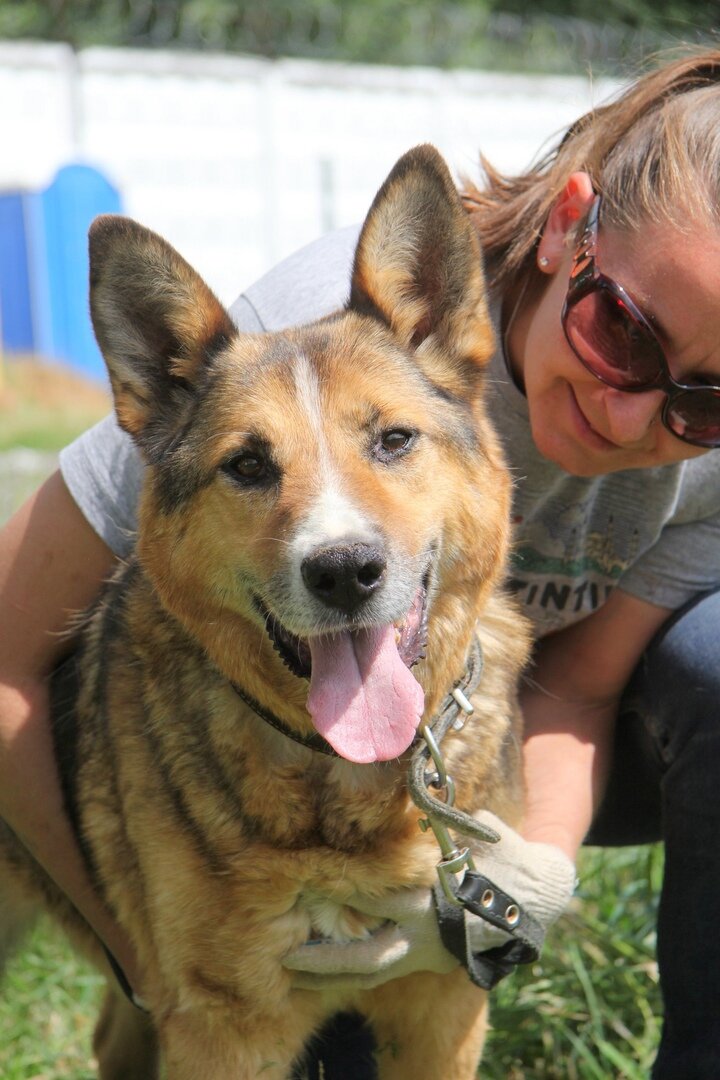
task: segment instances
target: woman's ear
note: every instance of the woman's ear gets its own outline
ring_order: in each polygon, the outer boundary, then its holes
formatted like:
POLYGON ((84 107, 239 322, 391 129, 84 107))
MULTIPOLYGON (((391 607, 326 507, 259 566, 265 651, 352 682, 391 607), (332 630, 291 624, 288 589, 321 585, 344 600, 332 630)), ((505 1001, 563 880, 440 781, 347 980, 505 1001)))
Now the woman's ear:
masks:
POLYGON ((538 267, 543 273, 554 274, 568 252, 567 240, 578 222, 588 211, 595 196, 591 179, 587 172, 575 172, 570 175, 561 192, 555 200, 543 230, 537 250, 538 267))

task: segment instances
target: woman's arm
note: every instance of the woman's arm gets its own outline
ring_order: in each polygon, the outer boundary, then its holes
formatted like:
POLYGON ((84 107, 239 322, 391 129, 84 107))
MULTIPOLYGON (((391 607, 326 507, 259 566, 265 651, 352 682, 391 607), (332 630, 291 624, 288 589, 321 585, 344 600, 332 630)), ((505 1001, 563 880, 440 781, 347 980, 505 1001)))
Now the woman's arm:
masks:
POLYGON ((521 695, 525 729, 524 759, 527 790, 527 808, 523 834, 527 839, 553 843, 574 859, 602 799, 609 771, 615 721, 622 692, 648 643, 671 613, 616 589, 603 607, 582 621, 540 641, 536 650, 535 661, 521 695))
POLYGON ((70 643, 62 634, 70 615, 88 606, 115 565, 115 557, 86 521, 68 491, 60 474, 55 472, 0 531, 0 814, 89 922, 121 964, 132 984, 135 965, 129 943, 93 891, 66 815, 54 760, 49 722, 47 676, 70 643))

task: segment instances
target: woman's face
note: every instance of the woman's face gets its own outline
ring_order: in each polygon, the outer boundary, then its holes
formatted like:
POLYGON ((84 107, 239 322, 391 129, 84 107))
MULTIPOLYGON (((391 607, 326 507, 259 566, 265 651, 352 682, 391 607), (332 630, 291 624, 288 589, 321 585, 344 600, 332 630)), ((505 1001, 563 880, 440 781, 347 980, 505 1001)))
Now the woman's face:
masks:
MULTIPOLYGON (((600 475, 624 469, 660 466, 710 452, 683 442, 661 425, 660 414, 666 396, 659 390, 629 394, 604 385, 583 367, 567 343, 560 320, 573 258, 574 244, 568 243, 554 262, 548 286, 536 302, 520 311, 507 336, 514 376, 525 389, 534 441, 542 454, 570 473, 581 476, 600 475)), ((689 221, 682 230, 672 225, 647 223, 631 234, 600 226, 596 266, 625 289, 655 328, 673 376, 680 381, 706 380, 720 385, 720 230, 689 221)))

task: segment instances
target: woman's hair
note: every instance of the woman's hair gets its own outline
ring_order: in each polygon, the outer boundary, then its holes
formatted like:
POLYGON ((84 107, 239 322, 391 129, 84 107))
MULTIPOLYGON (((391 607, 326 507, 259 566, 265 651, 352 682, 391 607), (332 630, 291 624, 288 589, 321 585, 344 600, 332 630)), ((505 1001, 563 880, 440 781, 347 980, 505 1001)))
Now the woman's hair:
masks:
POLYGON ((556 147, 520 176, 503 176, 482 156, 483 187, 464 181, 462 198, 477 227, 482 243, 490 282, 501 292, 520 277, 539 284, 541 276, 535 264, 536 247, 551 207, 572 172, 586 171, 603 199, 602 220, 627 229, 637 228, 643 220, 669 220, 680 226, 688 214, 702 214, 705 221, 720 221, 720 50, 694 52, 646 74, 614 100, 585 114, 573 124, 556 147))

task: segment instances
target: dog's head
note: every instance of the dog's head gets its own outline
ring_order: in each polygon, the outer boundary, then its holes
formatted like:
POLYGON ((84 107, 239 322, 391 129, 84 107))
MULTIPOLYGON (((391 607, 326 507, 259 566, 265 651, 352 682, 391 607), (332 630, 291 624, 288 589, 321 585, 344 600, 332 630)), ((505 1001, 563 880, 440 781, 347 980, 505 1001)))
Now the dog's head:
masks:
POLYGON ((137 443, 147 463, 138 545, 139 556, 164 605, 191 630, 224 673, 300 727, 312 723, 342 755, 357 762, 392 759, 408 747, 423 711, 423 684, 430 707, 458 675, 483 598, 502 572, 508 522, 508 481, 482 405, 483 368, 493 349, 478 244, 445 165, 434 149, 420 146, 400 159, 374 200, 360 236, 346 309, 311 325, 276 334, 240 334, 207 286, 165 241, 126 218, 100 217, 91 229, 91 307, 96 334, 108 365, 119 422, 137 443))

